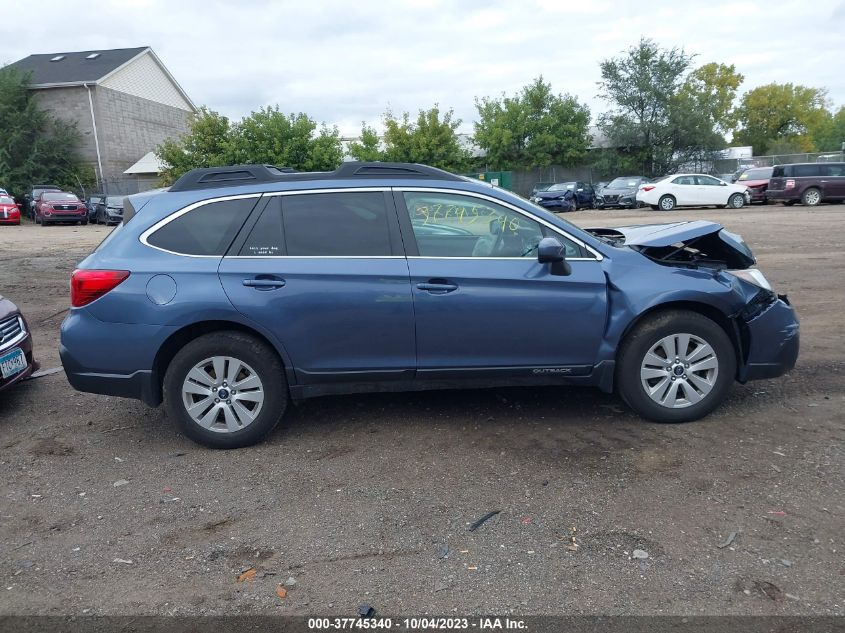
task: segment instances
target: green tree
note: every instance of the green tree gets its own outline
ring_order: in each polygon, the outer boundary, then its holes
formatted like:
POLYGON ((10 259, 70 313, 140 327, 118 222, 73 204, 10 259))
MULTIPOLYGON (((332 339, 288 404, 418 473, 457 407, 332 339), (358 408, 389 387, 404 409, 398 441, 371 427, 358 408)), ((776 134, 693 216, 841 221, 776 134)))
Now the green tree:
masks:
POLYGON ((0 69, 0 150, 0 185, 19 198, 31 184, 38 182, 50 182, 67 189, 79 191, 91 188, 96 181, 93 168, 83 163, 78 154, 80 135, 75 125, 57 119, 39 107, 34 93, 28 89, 29 77, 9 68, 0 69))
POLYGON ((156 156, 166 165, 161 175, 162 184, 170 184, 186 172, 194 168, 218 166, 231 164, 233 159, 231 147, 231 126, 228 118, 202 106, 198 112, 190 116, 188 133, 181 138, 165 140, 156 150, 156 156))
POLYGON ((349 144, 348 149, 348 154, 356 160, 365 162, 372 161, 379 161, 384 160, 384 153, 380 148, 380 139, 375 129, 362 122, 362 129, 360 139, 349 144))
POLYGON ((769 154, 773 150, 776 143, 781 147, 788 145, 803 152, 816 151, 817 146, 812 134, 821 130, 830 114, 827 107, 826 90, 798 85, 772 83, 752 89, 744 94, 737 112, 739 129, 734 136, 735 143, 753 146, 755 155, 769 154))
POLYGON ((694 58, 680 48, 662 49, 652 40, 643 37, 637 46, 631 47, 624 55, 602 61, 600 65, 602 79, 599 83, 600 96, 611 104, 611 110, 600 117, 599 125, 614 146, 636 154, 651 174, 669 172, 675 163, 675 151, 678 144, 676 121, 681 117, 676 115, 673 123, 672 110, 694 58))
POLYGON ((384 160, 399 162, 416 162, 455 172, 465 171, 472 160, 469 151, 462 147, 457 132, 462 120, 454 118, 454 112, 450 109, 442 115, 437 104, 429 110, 420 110, 416 119, 412 121, 407 111, 398 119, 389 111, 384 114, 385 133, 384 138, 384 160))
POLYGON ((590 118, 589 109, 572 96, 554 94, 550 85, 540 76, 512 97, 503 96, 499 99, 484 98, 475 100, 479 118, 475 125, 475 142, 486 151, 488 164, 494 169, 535 168, 544 168, 554 164, 568 166, 577 164, 583 160, 590 143, 588 128, 590 118))
POLYGON ((831 151, 842 151, 845 140, 845 106, 841 106, 835 113, 829 113, 824 119, 810 131, 818 150, 826 152, 831 151))
POLYGON ((191 119, 189 133, 178 139, 164 141, 155 152, 166 166, 161 178, 164 184, 171 183, 189 169, 236 164, 267 164, 309 171, 336 169, 343 158, 338 129, 322 125, 318 132, 316 123, 305 114, 283 114, 277 106, 260 109, 236 123, 232 123, 225 117, 204 107, 191 119))

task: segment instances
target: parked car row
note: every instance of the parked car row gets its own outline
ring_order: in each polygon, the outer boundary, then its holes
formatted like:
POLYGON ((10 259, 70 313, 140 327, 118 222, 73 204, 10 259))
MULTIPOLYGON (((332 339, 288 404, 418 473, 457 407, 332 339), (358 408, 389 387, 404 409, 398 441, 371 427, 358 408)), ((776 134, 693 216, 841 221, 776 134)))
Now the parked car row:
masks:
POLYGON ((32 186, 23 197, 23 204, 17 203, 4 190, 0 189, 0 224, 20 224, 22 214, 43 226, 56 223, 101 224, 111 225, 120 223, 123 218, 123 196, 116 196, 101 194, 92 194, 84 201, 75 194, 64 191, 55 185, 43 184, 32 186))
POLYGON ((584 208, 635 208, 647 205, 654 209, 670 210, 680 206, 710 206, 740 208, 747 204, 780 202, 791 206, 799 202, 807 206, 815 206, 823 202, 836 202, 845 200, 845 162, 825 162, 821 163, 800 163, 770 167, 748 167, 724 179, 705 174, 679 173, 652 180, 644 176, 621 176, 607 183, 592 183, 573 181, 553 184, 537 182, 531 194, 531 201, 544 208, 557 212, 573 211, 584 208))

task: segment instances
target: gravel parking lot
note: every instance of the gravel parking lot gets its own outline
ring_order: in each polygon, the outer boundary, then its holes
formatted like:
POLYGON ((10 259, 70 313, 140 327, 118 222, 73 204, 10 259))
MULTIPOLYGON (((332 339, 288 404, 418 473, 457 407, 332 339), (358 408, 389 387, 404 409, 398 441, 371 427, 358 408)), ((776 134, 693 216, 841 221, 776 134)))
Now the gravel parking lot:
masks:
MULTIPOLYGON (((178 434, 161 411, 132 401, 73 392, 62 372, 29 381, 0 396, 0 575, 0 614, 356 614, 357 605, 370 602, 381 614, 844 614, 845 436, 845 257, 845 205, 814 208, 772 206, 741 210, 583 211, 567 216, 581 226, 608 226, 682 219, 715 219, 747 239, 776 291, 788 294, 802 320, 802 352, 795 371, 783 379, 736 385, 728 403, 704 421, 672 427, 645 422, 629 412, 619 399, 591 390, 544 388, 350 396, 312 400, 294 408, 265 444, 228 453, 203 449, 178 434), (474 532, 468 525, 492 511, 500 511, 474 532), (280 582, 289 584, 283 600, 275 591, 280 582), (252 567, 256 576, 239 581, 238 575, 252 567)), ((69 272, 111 230, 101 226, 42 227, 0 227, 0 292, 19 304, 30 321, 43 369, 58 366, 58 328, 67 305, 69 272)))

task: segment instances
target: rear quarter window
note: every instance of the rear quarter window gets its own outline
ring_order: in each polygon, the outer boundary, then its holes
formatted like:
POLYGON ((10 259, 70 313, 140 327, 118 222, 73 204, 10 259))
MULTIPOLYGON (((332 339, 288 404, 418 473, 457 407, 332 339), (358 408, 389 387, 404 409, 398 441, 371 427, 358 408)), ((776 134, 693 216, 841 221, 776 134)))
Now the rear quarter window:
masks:
POLYGON ((792 165, 792 175, 795 177, 817 177, 821 175, 821 165, 814 164, 802 165, 792 165))
POLYGON ((222 256, 229 247, 258 199, 254 197, 231 200, 223 200, 201 205, 173 219, 147 237, 147 244, 174 253, 188 255, 222 256))

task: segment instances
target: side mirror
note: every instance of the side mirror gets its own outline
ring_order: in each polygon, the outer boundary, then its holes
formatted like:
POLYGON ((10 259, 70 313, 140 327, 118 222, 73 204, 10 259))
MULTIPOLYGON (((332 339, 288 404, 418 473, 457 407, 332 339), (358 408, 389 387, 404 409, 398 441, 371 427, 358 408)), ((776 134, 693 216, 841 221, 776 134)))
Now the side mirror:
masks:
POLYGON ((565 251, 563 246, 558 239, 551 237, 546 237, 541 239, 538 245, 538 263, 550 263, 550 271, 552 275, 563 276, 567 276, 571 274, 571 267, 565 260, 565 251))
POLYGON ((727 186, 727 183, 723 181, 721 183, 720 181, 720 186, 727 186))

